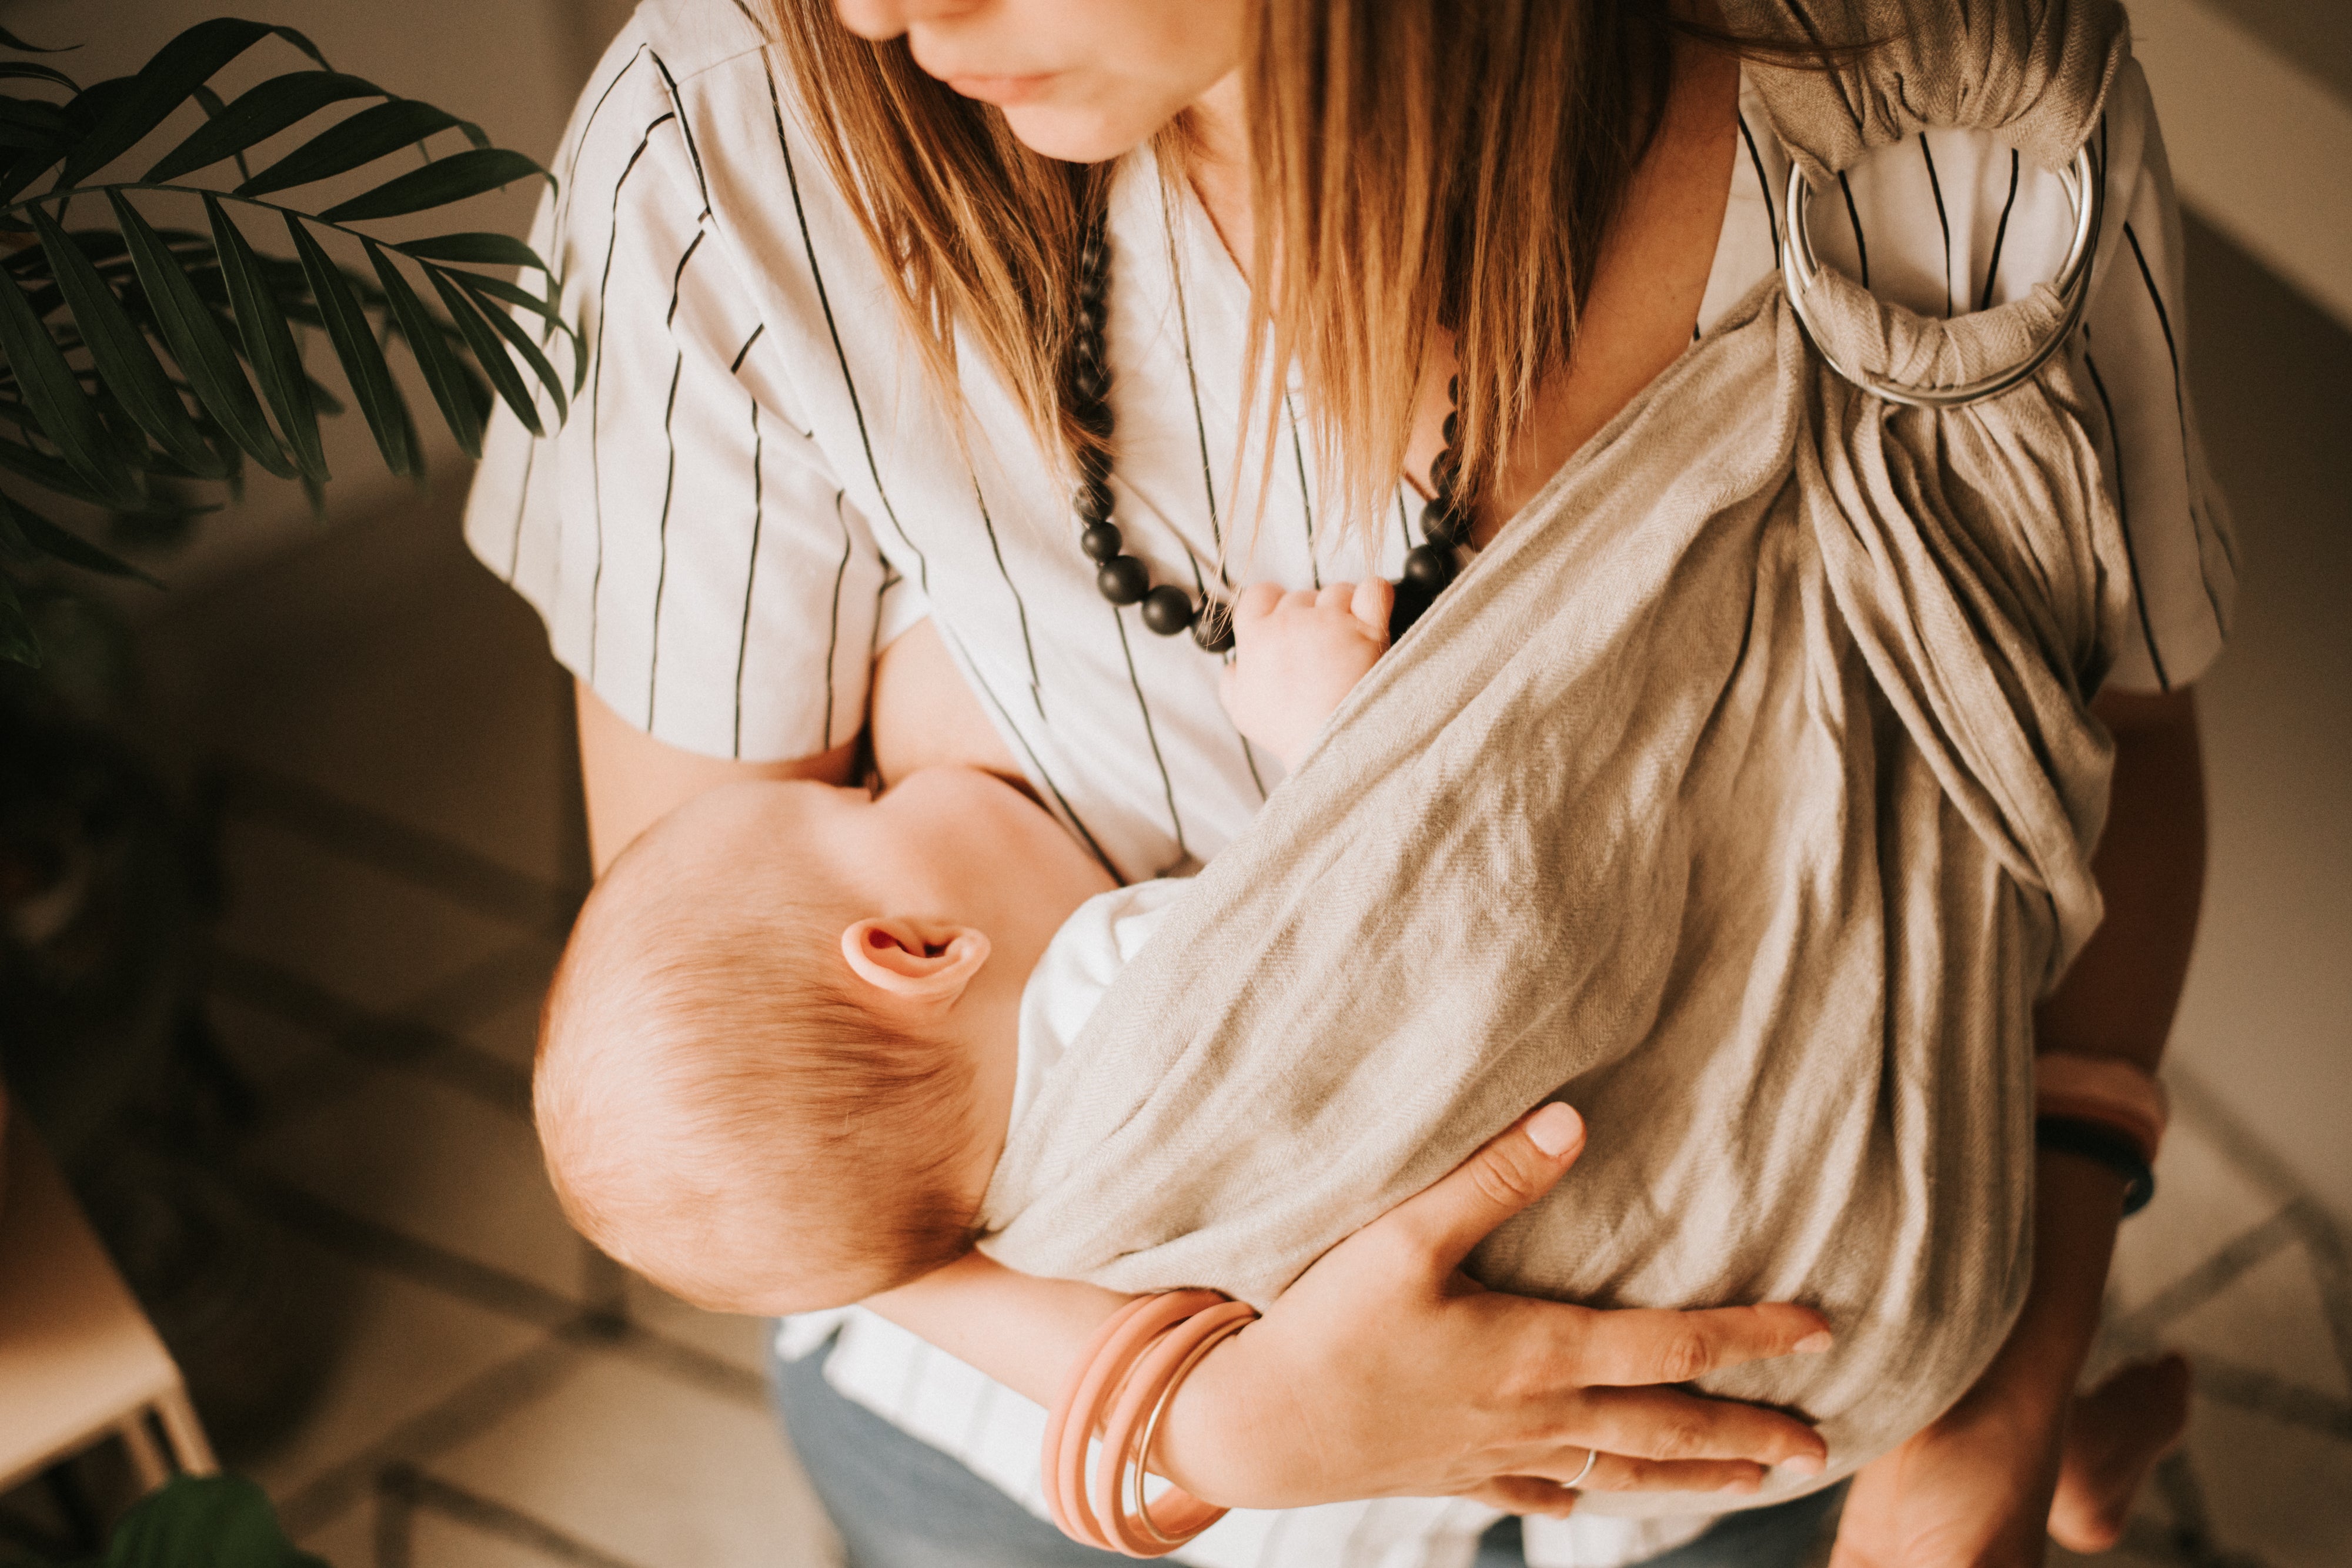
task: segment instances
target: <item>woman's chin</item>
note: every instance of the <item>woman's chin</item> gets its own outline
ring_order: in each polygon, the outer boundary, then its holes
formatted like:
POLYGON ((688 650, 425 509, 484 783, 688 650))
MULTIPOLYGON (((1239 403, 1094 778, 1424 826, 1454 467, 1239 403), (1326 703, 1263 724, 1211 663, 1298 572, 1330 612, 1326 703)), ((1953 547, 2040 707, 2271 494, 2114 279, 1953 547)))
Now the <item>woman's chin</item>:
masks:
POLYGON ((1002 110, 1015 138, 1040 155, 1076 163, 1097 163, 1115 160, 1146 141, 1171 116, 1109 112, 1095 108, 1077 109, 1040 103, 1008 106, 1002 110))

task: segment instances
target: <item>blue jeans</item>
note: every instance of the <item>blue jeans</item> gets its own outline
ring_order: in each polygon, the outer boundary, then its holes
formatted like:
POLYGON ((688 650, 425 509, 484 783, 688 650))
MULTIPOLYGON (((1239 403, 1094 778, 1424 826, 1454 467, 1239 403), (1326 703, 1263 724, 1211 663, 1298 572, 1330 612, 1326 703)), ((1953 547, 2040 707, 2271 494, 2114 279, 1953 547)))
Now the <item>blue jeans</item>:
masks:
MULTIPOLYGON (((771 1384, 776 1408, 815 1490, 845 1543, 848 1568, 1108 1568, 1132 1560, 1076 1544, 960 1463, 837 1393, 822 1375, 830 1346, 794 1363, 771 1356, 771 1384)), ((1728 1514, 1699 1539, 1653 1559, 1643 1568, 1798 1568, 1843 1490, 1843 1485, 1774 1507, 1728 1514)), ((1475 1568, 1525 1568, 1517 1519, 1506 1519, 1483 1537, 1475 1568)))

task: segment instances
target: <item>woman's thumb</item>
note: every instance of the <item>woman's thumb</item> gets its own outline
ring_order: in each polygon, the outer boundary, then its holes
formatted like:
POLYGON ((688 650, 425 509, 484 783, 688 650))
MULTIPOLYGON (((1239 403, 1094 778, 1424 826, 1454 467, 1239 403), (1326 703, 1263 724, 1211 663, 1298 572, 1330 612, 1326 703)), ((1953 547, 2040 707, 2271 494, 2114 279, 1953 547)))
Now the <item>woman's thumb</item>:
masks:
POLYGON ((1439 1273, 1449 1273, 1497 1226, 1547 1193, 1580 1155, 1586 1136, 1583 1120, 1571 1106, 1555 1103, 1543 1105, 1485 1145, 1452 1172, 1391 1211, 1381 1223, 1402 1226, 1411 1233, 1439 1273))

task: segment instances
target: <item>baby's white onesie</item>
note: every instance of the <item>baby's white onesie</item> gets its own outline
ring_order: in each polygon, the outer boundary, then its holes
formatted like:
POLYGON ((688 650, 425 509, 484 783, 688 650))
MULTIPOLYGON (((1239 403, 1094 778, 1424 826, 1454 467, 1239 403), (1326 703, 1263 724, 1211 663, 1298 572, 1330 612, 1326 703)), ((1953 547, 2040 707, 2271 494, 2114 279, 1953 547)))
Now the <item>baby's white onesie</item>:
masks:
POLYGON ((1010 1125, 1020 1119, 1044 1079, 1082 1031, 1106 993, 1160 924, 1160 917, 1191 885, 1187 879, 1165 878, 1136 883, 1087 899, 1063 923, 1036 964, 1024 987, 1020 1009, 1018 1055, 1010 1125))

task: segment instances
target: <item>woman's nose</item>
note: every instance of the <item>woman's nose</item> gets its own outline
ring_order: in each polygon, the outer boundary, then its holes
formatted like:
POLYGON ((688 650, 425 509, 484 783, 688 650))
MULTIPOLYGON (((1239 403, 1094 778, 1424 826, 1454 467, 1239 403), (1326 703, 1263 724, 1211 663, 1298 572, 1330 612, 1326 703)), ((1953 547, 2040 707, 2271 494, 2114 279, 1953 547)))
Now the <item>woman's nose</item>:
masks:
POLYGON ((916 24, 941 19, 976 9, 986 0, 835 0, 836 9, 844 26, 853 33, 874 41, 898 37, 916 24))

